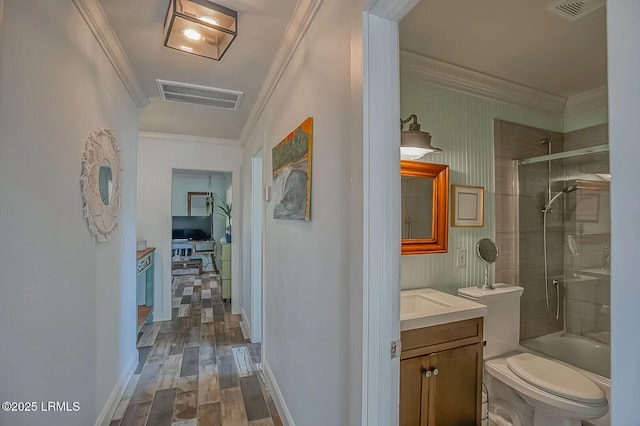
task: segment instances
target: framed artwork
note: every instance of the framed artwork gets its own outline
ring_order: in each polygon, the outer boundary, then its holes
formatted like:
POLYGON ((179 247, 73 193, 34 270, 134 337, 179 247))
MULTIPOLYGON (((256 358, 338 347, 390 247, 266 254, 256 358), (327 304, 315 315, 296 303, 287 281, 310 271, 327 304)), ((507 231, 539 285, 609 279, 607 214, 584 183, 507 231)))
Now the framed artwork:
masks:
POLYGON ((484 187, 472 186, 453 185, 451 191, 452 208, 451 209, 451 223, 453 227, 482 227, 484 224, 484 187))
POLYGON ((593 194, 580 194, 576 196, 576 220, 579 222, 599 222, 599 194, 595 193, 593 194))
POLYGON ((274 203, 273 212, 274 219, 302 220, 310 221, 311 172, 313 131, 313 118, 309 117, 284 139, 272 149, 272 164, 273 174, 272 195, 274 203))

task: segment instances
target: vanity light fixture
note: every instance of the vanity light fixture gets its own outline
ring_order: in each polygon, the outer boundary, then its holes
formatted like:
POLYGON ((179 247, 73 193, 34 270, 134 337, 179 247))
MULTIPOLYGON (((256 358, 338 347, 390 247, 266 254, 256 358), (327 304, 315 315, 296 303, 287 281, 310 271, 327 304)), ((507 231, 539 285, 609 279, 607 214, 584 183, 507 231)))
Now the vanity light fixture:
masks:
POLYGON ((164 45, 171 48, 217 60, 221 59, 237 35, 237 12, 233 10, 207 0, 171 0, 165 20, 164 31, 164 45))
POLYGON ((411 114, 407 119, 401 119, 401 144, 400 148, 401 154, 401 159, 405 159, 412 160, 420 158, 428 153, 435 152, 441 152, 443 151, 439 148, 431 146, 431 136, 429 133, 420 131, 420 125, 417 121, 417 117, 415 114, 411 114), (409 129, 405 131, 402 130, 403 126, 413 119, 413 122, 409 124, 409 129))

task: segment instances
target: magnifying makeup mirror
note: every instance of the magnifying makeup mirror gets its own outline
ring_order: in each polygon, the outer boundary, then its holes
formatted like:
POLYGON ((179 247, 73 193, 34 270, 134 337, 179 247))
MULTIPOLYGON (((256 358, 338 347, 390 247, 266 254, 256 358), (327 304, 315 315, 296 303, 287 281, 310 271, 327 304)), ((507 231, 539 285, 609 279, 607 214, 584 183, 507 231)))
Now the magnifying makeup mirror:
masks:
POLYGON ((484 238, 479 240, 476 246, 476 253, 481 262, 485 264, 485 270, 484 283, 481 289, 493 289, 494 285, 489 283, 489 266, 497 261, 498 254, 498 250, 496 245, 490 238, 484 238))

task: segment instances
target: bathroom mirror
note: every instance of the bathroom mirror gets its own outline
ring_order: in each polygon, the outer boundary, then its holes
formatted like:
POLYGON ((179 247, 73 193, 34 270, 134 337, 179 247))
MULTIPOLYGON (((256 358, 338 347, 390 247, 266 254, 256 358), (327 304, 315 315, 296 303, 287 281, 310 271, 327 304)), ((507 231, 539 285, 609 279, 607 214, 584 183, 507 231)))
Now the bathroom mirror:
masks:
POLYGON ((448 246, 448 205, 449 167, 445 165, 415 161, 401 160, 401 200, 402 222, 402 254, 446 253, 448 246))
POLYGON ((95 235, 97 241, 108 241, 115 232, 119 217, 121 194, 121 173, 119 151, 114 137, 109 129, 98 129, 90 134, 85 144, 85 148, 82 158, 82 166, 81 185, 83 201, 83 207, 90 231, 95 235))
POLYGON ((498 250, 496 245, 491 239, 487 238, 483 238, 477 243, 476 248, 476 252, 477 256, 485 265, 485 270, 484 283, 482 288, 493 288, 493 285, 489 284, 489 266, 497 261, 498 255, 498 250))

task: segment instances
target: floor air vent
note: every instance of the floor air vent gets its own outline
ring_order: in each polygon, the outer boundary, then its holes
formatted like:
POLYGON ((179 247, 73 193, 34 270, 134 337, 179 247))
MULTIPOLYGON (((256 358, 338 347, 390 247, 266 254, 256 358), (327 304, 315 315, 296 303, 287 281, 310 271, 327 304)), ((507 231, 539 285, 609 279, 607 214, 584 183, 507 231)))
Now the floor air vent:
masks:
POLYGON ((183 83, 161 80, 158 79, 157 82, 160 94, 163 100, 167 101, 180 102, 221 108, 233 110, 237 110, 240 104, 244 92, 241 92, 183 83))
POLYGON ((584 16, 589 13, 594 11, 605 5, 606 0, 560 0, 562 1, 552 4, 549 8, 550 11, 562 17, 571 21, 574 21, 584 16))

